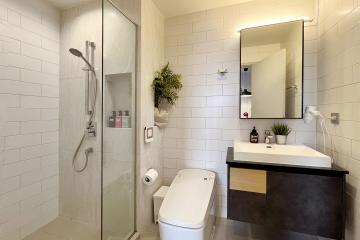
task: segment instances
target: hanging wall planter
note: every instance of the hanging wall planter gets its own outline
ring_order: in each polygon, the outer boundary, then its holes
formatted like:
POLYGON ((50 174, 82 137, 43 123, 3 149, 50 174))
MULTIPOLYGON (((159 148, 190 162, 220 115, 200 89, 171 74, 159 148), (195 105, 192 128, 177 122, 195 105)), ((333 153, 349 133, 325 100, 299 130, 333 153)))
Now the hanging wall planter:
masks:
POLYGON ((168 119, 169 115, 168 111, 164 110, 159 110, 159 108, 155 108, 154 112, 155 124, 157 126, 161 128, 162 127, 166 126, 168 122, 168 119))
POLYGON ((164 127, 168 122, 168 118, 169 112, 163 107, 166 105, 170 106, 174 105, 178 97, 178 92, 182 89, 181 78, 181 74, 175 74, 170 68, 168 63, 160 70, 155 73, 155 77, 152 84, 152 87, 154 91, 154 96, 155 114, 154 112, 155 120, 155 125, 159 127, 164 127))

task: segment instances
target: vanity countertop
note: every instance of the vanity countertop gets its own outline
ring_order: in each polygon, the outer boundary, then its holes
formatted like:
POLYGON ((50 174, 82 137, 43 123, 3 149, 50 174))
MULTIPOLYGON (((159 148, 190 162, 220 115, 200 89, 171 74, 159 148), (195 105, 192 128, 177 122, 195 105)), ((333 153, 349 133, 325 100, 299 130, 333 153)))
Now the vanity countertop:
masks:
POLYGON ((242 161, 234 160, 234 147, 229 147, 227 151, 227 155, 226 162, 229 166, 234 167, 260 170, 273 171, 278 171, 295 173, 310 174, 318 175, 335 176, 339 176, 348 174, 350 172, 333 163, 331 168, 320 168, 304 166, 298 166, 274 164, 255 162, 246 162, 242 161))

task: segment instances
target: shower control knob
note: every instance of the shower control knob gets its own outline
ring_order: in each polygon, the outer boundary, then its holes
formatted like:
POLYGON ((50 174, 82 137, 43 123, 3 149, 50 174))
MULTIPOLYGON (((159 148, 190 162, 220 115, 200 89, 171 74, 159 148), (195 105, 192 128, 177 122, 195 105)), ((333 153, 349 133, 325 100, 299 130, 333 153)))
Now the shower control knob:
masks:
POLYGON ((86 128, 85 134, 89 137, 96 137, 96 123, 94 122, 88 122, 86 128))

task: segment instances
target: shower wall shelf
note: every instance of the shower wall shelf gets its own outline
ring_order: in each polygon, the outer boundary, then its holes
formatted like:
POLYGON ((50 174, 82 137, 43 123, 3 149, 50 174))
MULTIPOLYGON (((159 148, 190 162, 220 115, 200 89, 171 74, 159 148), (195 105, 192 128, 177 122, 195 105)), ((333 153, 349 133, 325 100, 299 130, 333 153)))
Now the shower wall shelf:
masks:
MULTIPOLYGON (((115 74, 109 74, 105 75, 105 102, 104 107, 105 119, 109 120, 113 116, 113 112, 117 112, 121 111, 122 113, 127 112, 128 114, 128 121, 131 128, 132 99, 131 97, 132 93, 132 89, 133 73, 117 73, 115 74)), ((106 125, 110 128, 115 129, 123 128, 124 127, 110 127, 109 123, 106 125)), ((129 128, 128 125, 124 128, 129 128)))

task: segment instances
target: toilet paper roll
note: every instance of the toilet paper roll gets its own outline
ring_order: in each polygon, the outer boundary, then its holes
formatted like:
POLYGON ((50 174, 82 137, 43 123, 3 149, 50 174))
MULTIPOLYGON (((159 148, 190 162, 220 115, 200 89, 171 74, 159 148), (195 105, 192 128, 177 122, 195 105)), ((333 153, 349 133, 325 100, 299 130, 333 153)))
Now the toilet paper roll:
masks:
POLYGON ((145 174, 143 178, 143 182, 145 185, 149 185, 149 186, 153 184, 156 180, 158 176, 158 172, 154 169, 149 169, 145 174))

